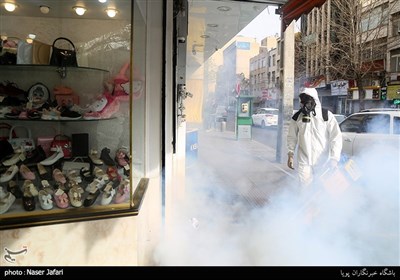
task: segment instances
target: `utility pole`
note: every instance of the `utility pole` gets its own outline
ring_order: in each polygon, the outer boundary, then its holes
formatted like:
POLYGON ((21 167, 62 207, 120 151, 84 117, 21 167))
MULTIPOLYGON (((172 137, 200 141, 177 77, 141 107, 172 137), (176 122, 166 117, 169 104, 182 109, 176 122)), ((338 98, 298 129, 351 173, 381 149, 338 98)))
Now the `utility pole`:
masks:
MULTIPOLYGON (((293 113, 294 84, 294 69, 295 49, 294 26, 296 21, 292 21, 290 25, 286 27, 284 32, 281 31, 281 38, 283 38, 283 42, 281 42, 281 65, 281 97, 279 107, 278 131, 277 135, 276 158, 276 162, 283 163, 286 159, 287 150, 286 145, 286 138, 291 117, 293 113)), ((282 21, 282 26, 281 30, 284 30, 283 25, 283 19, 282 21)))

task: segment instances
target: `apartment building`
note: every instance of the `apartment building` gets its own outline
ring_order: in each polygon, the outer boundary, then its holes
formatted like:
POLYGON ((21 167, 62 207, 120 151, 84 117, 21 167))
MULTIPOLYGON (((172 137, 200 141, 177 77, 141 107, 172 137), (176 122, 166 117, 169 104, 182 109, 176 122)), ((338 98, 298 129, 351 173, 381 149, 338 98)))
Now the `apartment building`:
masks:
POLYGON ((254 107, 272 107, 277 108, 280 94, 280 81, 279 79, 280 75, 279 66, 280 54, 278 46, 279 38, 276 36, 268 36, 262 40, 259 52, 260 53, 250 59, 250 87, 251 95, 254 96, 254 107))
MULTIPOLYGON (((319 8, 314 8, 309 14, 302 16, 301 29, 303 36, 303 47, 306 55, 304 85, 316 87, 323 105, 335 112, 348 114, 359 111, 361 107, 367 108, 380 107, 395 107, 400 101, 400 91, 399 87, 400 81, 400 5, 399 1, 393 0, 355 1, 350 4, 335 0, 328 0, 319 8), (343 13, 347 13, 346 8, 355 10, 352 18, 356 19, 358 31, 354 35, 354 46, 360 51, 360 60, 358 64, 354 63, 360 73, 359 78, 347 75, 343 67, 331 67, 342 63, 346 54, 337 52, 334 44, 351 45, 351 41, 340 40, 338 27, 348 27, 349 23, 343 13), (362 83, 365 93, 362 106, 357 86, 362 83)), ((349 11, 349 16, 354 11, 349 11)))

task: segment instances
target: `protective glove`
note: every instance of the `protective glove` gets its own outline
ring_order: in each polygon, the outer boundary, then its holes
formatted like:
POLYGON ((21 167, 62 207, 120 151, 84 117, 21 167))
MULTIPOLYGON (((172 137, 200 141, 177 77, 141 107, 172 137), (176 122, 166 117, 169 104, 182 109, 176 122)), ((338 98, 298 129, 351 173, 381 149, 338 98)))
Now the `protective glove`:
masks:
POLYGON ((294 169, 294 157, 293 153, 288 153, 288 157, 287 166, 292 169, 294 169))

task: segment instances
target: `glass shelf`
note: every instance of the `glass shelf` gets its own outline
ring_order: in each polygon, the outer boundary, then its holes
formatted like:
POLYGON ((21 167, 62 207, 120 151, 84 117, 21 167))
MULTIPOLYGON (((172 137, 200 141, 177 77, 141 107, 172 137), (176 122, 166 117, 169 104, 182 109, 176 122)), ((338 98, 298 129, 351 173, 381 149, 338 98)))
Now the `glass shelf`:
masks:
POLYGON ((65 68, 69 71, 98 71, 108 73, 109 71, 104 69, 87 67, 79 67, 81 66, 75 67, 60 67, 51 65, 31 64, 15 64, 11 65, 0 65, 0 69, 5 70, 15 70, 17 71, 22 69, 23 70, 31 70, 34 68, 35 70, 39 70, 41 69, 45 71, 53 70, 58 71, 59 68, 65 68))

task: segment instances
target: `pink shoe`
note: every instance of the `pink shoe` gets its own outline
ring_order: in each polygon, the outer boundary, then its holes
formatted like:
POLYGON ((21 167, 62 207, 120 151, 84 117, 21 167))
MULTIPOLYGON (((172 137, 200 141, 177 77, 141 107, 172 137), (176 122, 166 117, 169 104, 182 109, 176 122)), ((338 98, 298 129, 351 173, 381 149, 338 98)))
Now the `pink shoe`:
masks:
POLYGON ((35 175, 26 165, 22 164, 21 165, 19 169, 19 171, 22 177, 26 180, 30 180, 32 181, 36 179, 35 175))
POLYGON ((61 171, 61 170, 56 168, 56 169, 53 170, 53 177, 55 181, 61 183, 61 184, 65 184, 66 183, 66 179, 65 177, 61 171))
POLYGON ((129 179, 124 179, 119 185, 117 188, 115 198, 115 203, 120 204, 118 203, 123 203, 128 198, 129 194, 129 186, 130 182, 129 179))
POLYGON ((54 194, 54 200, 56 203, 56 204, 58 207, 63 209, 68 207, 69 206, 69 202, 67 194, 61 189, 59 188, 54 194))

